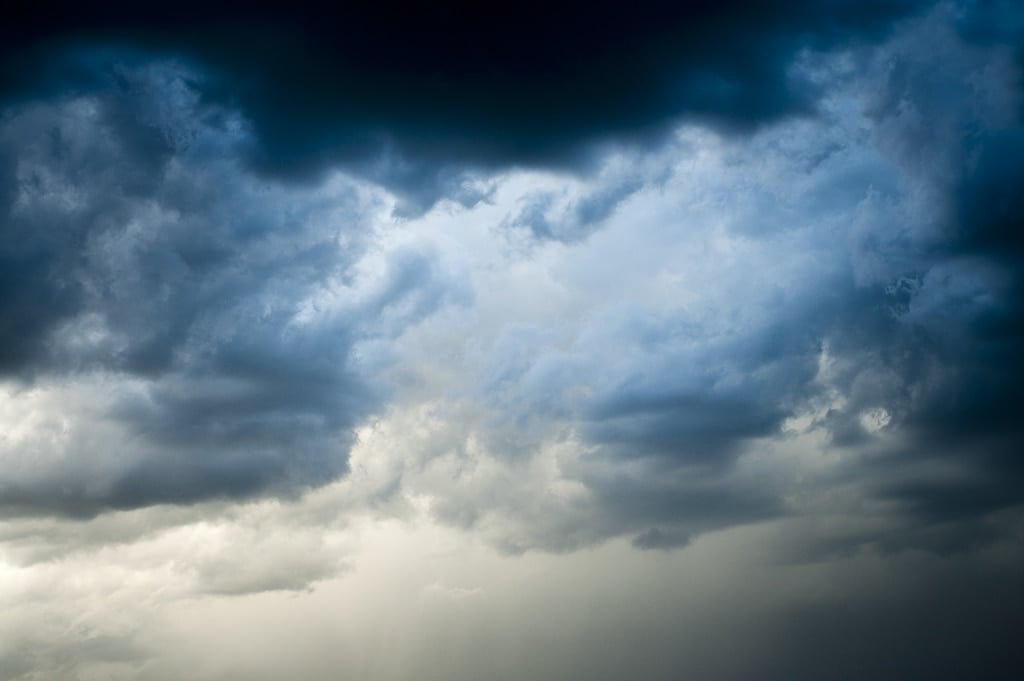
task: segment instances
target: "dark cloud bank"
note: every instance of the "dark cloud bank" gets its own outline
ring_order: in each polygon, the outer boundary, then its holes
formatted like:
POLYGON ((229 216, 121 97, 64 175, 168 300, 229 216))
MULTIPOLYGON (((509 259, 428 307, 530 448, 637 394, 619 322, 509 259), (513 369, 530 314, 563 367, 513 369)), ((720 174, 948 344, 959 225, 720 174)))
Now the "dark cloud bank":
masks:
MULTIPOLYGON (((4 111, 0 141, 0 372, 23 385, 96 371, 134 379, 143 387, 119 400, 110 415, 136 438, 129 464, 101 492, 66 492, 67 479, 2 487, 0 501, 9 508, 77 514, 152 504, 295 491, 342 475, 353 428, 385 404, 387 391, 359 361, 358 342, 395 335, 453 297, 444 274, 423 254, 395 255, 380 283, 331 319, 299 324, 297 302, 313 297, 325 281, 347 282, 370 230, 355 182, 324 198, 323 172, 338 167, 393 191, 401 214, 419 215, 443 196, 467 206, 487 197, 466 181, 519 166, 589 172, 609 148, 654 149, 680 121, 709 126, 729 140, 742 140, 778 120, 815 116, 834 81, 812 75, 806 60, 846 50, 855 67, 834 82, 864 78, 867 134, 899 176, 874 183, 852 241, 852 270, 746 337, 717 341, 695 356, 662 351, 658 333, 678 333, 674 319, 608 331, 588 370, 599 370, 602 354, 633 345, 646 360, 565 409, 601 459, 642 462, 640 479, 579 472, 610 519, 594 536, 634 531, 639 547, 678 546, 694 531, 784 512, 774 492, 739 489, 724 481, 749 442, 777 434, 783 422, 821 395, 815 377, 824 341, 837 364, 833 384, 848 400, 820 417, 836 448, 869 448, 863 411, 884 404, 903 437, 890 455, 852 463, 845 475, 863 482, 871 497, 895 501, 927 527, 950 527, 949 546, 975 536, 963 523, 1022 502, 1022 205, 1024 130, 1021 123, 1019 12, 1009 5, 834 2, 653 3, 627 10, 619 3, 505 5, 497 11, 451 5, 352 4, 336 11, 285 11, 262 4, 180 4, 165 10, 116 5, 18 4, 3 25, 0 82, 4 111), (902 39, 901 29, 931 12, 955 54, 936 55, 927 30, 902 39), (930 463, 962 468, 965 475, 940 480, 918 475, 930 463), (710 516, 689 529, 686 518, 710 516)), ((583 238, 641 186, 630 176, 574 205, 570 242, 583 238)), ((508 225, 528 225, 538 239, 559 238, 543 196, 508 225)), ((525 396, 525 411, 546 406, 540 396, 525 396)))
POLYGON ((812 113, 818 93, 814 85, 789 69, 795 53, 881 39, 894 21, 919 9, 914 2, 794 2, 785 5, 756 1, 722 2, 648 2, 628 8, 617 2, 504 3, 497 7, 465 3, 342 3, 331 9, 283 9, 275 3, 179 3, 156 9, 133 4, 20 3, 2 36, 5 47, 0 69, 2 88, 13 95, 85 86, 91 75, 52 58, 65 47, 103 42, 146 51, 169 52, 198 60, 205 68, 200 88, 205 101, 240 107, 255 128, 257 141, 248 158, 261 171, 278 177, 305 178, 341 160, 403 193, 410 211, 421 211, 450 190, 451 176, 468 167, 491 168, 521 163, 575 167, 588 164, 594 143, 655 142, 683 115, 727 129, 744 131, 786 115, 812 113))

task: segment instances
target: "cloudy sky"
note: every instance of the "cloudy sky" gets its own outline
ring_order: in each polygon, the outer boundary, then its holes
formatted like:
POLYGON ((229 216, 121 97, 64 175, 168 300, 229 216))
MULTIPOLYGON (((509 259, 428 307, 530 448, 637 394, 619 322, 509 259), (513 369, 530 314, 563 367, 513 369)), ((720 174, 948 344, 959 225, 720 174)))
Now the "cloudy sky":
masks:
POLYGON ((86 4, 16 1, 0 26, 0 680, 9 681, 335 680, 1018 679, 1024 660, 1024 160, 1024 10, 1015 2, 817 1, 424 3, 352 2, 330 11, 237 2, 86 4))

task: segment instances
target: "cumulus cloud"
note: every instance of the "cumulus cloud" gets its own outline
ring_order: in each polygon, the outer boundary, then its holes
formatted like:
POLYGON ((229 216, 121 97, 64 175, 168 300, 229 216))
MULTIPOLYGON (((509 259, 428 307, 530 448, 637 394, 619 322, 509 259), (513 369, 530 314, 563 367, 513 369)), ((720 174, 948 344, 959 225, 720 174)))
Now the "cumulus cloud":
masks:
POLYGON ((999 211, 964 220, 959 205, 975 186, 998 192, 999 183, 966 181, 982 170, 988 136, 1019 126, 1018 69, 1011 50, 999 45, 982 48, 963 40, 947 8, 940 8, 882 47, 837 53, 813 67, 832 87, 818 118, 782 123, 741 142, 695 128, 683 129, 657 153, 615 155, 589 180, 518 173, 500 182, 489 204, 429 216, 420 223, 435 238, 471 241, 479 223, 495 224, 499 243, 482 249, 471 269, 477 304, 425 324, 404 340, 415 368, 428 363, 437 389, 423 408, 397 402, 387 418, 406 424, 401 432, 382 430, 377 435, 426 459, 403 477, 406 487, 436 495, 435 512, 447 522, 478 529, 510 551, 539 546, 560 550, 621 533, 635 533, 638 546, 685 545, 695 532, 808 511, 830 489, 844 489, 865 503, 884 503, 893 534, 877 531, 879 547, 898 540, 943 551, 973 543, 990 513, 1021 503, 1014 450, 1019 439, 1015 373, 1016 268, 1013 242, 977 245, 999 211), (573 208, 592 202, 613 206, 587 224, 573 208), (417 350, 460 347, 451 360, 417 350))
POLYGON ((286 12, 257 3, 244 23, 228 8, 69 10, 63 23, 26 8, 0 56, 0 676, 16 678, 176 678, 183 658, 196 661, 195 678, 376 678, 680 678, 1011 677, 1019 615, 1022 489, 1021 300, 1022 71, 1020 10, 1006 3, 737 3, 712 9, 677 3, 631 13, 604 3, 543 9, 529 2, 491 14, 434 5, 395 15, 357 3, 333 13, 286 12))
POLYGON ((2 153, 10 173, 3 226, 0 344, 0 367, 8 380, 3 398, 13 411, 7 421, 42 419, 49 424, 4 441, 5 456, 27 463, 5 470, 0 501, 6 507, 90 514, 100 509, 251 495, 266 490, 287 493, 329 481, 344 471, 354 426, 374 410, 388 389, 368 375, 385 357, 358 349, 384 342, 446 301, 447 274, 433 271, 429 252, 373 252, 374 267, 357 271, 383 197, 340 176, 314 188, 293 190, 266 184, 240 168, 236 153, 247 138, 246 126, 230 113, 202 107, 186 67, 172 61, 138 65, 128 59, 108 73, 96 91, 44 101, 30 101, 10 109, 2 124, 2 153))
MULTIPOLYGON (((4 362, 11 413, 42 421, 6 446, 12 462, 32 447, 41 457, 6 474, 5 505, 87 515, 98 510, 269 493, 291 495, 344 474, 355 429, 374 413, 396 415, 423 402, 442 414, 441 439, 406 435, 391 494, 416 493, 416 470, 452 450, 462 462, 473 447, 496 460, 485 488, 519 474, 520 464, 584 495, 541 504, 525 525, 513 519, 516 493, 497 514, 518 528, 508 547, 566 547, 627 531, 655 539, 790 513, 785 487, 758 486, 738 472, 762 448, 788 437, 788 423, 824 433, 827 447, 854 453, 846 474, 866 481, 865 492, 926 509, 928 482, 899 483, 924 458, 974 470, 982 498, 993 476, 1014 476, 1015 380, 1001 368, 1015 357, 1016 288, 1012 182, 988 149, 1008 150, 1019 123, 1018 67, 1008 46, 978 46, 961 36, 949 8, 939 8, 881 46, 805 54, 795 68, 825 90, 815 117, 789 120, 739 139, 694 126, 679 129, 656 150, 616 148, 586 177, 520 171, 448 178, 451 200, 422 215, 430 199, 395 223, 388 213, 412 199, 340 175, 307 187, 267 183, 240 160, 261 133, 250 111, 223 107, 203 93, 210 76, 178 61, 151 62, 130 52, 81 51, 78 64, 94 73, 90 91, 16 104, 4 123, 7 212, 4 362), (870 451, 900 450, 901 475, 885 479, 870 451), (519 463, 563 451, 554 471, 519 463), (74 405, 61 420, 48 416, 57 402, 74 405)), ((443 516, 470 527, 493 512, 482 498, 444 486, 437 507, 443 516)), ((961 504, 968 514, 1016 503, 1011 481, 985 505, 961 504)), ((937 498, 957 495, 939 480, 937 498)))

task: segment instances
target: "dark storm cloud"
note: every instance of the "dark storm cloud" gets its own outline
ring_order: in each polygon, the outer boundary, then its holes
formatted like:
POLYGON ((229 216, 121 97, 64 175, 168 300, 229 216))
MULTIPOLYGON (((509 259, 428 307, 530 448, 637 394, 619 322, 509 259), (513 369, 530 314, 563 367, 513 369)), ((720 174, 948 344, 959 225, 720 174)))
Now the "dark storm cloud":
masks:
POLYGON ((71 467, 54 466, 42 479, 20 479, 14 470, 0 485, 0 505, 31 510, 45 508, 82 516, 107 507, 123 508, 273 492, 286 494, 329 481, 346 470, 352 427, 377 406, 385 390, 367 379, 353 353, 357 341, 391 337, 444 302, 449 283, 424 254, 404 251, 387 255, 379 278, 355 293, 351 266, 364 251, 366 227, 356 187, 340 182, 292 195, 246 174, 234 158, 247 133, 227 114, 199 104, 185 68, 174 62, 133 65, 128 58, 90 92, 10 107, 0 129, 0 151, 6 176, 3 219, 0 228, 0 375, 30 387, 106 376, 120 386, 110 392, 103 417, 122 428, 123 439, 99 444, 71 443, 71 467), (333 282, 352 295, 335 310, 303 317, 303 300, 318 297, 333 282), (120 452, 111 471, 83 464, 91 456, 104 461, 103 449, 120 452))
POLYGON ((144 50, 167 51, 200 61, 208 77, 202 85, 205 100, 237 107, 253 124, 257 139, 249 157, 263 170, 277 176, 305 176, 341 160, 427 206, 443 194, 451 168, 490 168, 520 163, 576 167, 589 161, 588 145, 598 142, 633 142, 658 139, 681 117, 695 117, 727 129, 749 129, 788 114, 813 112, 817 93, 814 86, 789 68, 799 50, 828 48, 883 37, 896 19, 915 12, 919 3, 899 0, 866 3, 847 1, 779 3, 740 0, 732 2, 652 2, 626 7, 617 2, 513 3, 496 6, 467 3, 344 3, 332 9, 284 9, 268 3, 180 3, 161 9, 132 4, 19 4, 6 24, 0 84, 9 98, 41 88, 74 88, 82 74, 55 66, 48 58, 62 45, 116 41, 144 50), (381 163, 391 153, 399 163, 381 163))
MULTIPOLYGON (((877 354, 901 380, 902 422, 913 438, 896 460, 918 462, 915 481, 890 480, 882 485, 885 498, 902 500, 925 518, 938 523, 979 516, 1024 500, 1024 468, 1020 455, 1024 441, 1024 373, 1024 297, 1023 206, 1019 192, 1024 183, 1024 104, 1020 65, 1021 45, 1012 30, 981 44, 953 36, 948 24, 935 20, 925 31, 900 41, 893 49, 867 112, 875 124, 876 143, 895 158, 904 174, 906 194, 925 198, 914 210, 916 225, 889 221, 875 226, 902 240, 902 246, 879 256, 891 266, 890 285, 900 290, 899 325, 890 336, 876 340, 877 354), (938 469, 951 464, 961 469, 959 476, 937 479, 924 473, 923 461, 938 469), (934 45, 948 46, 940 53, 934 45)), ((993 12, 1008 17, 1006 5, 982 3, 968 6, 965 14, 975 27, 993 12)))
POLYGON ((0 205, 5 212, 0 260, 0 372, 23 381, 107 371, 137 381, 113 398, 107 416, 139 444, 99 491, 66 485, 71 473, 40 481, 10 480, 3 494, 11 506, 49 505, 71 513, 273 491, 285 494, 344 473, 351 429, 383 402, 384 388, 370 379, 357 346, 370 338, 391 338, 467 290, 420 251, 391 252, 379 282, 310 323, 299 323, 301 303, 312 309, 348 284, 367 229, 351 186, 326 199, 315 189, 257 179, 309 177, 336 163, 394 190, 398 214, 414 217, 443 196, 468 209, 494 198, 494 168, 523 164, 591 169, 589 187, 575 194, 544 188, 524 197, 503 224, 574 249, 671 173, 653 166, 609 168, 600 145, 663 139, 680 119, 707 122, 728 142, 790 114, 815 112, 832 88, 858 89, 864 126, 829 138, 831 122, 820 109, 806 150, 723 151, 733 181, 701 196, 728 237, 762 241, 765 250, 817 249, 816 240, 850 238, 851 254, 801 276, 752 313, 723 299, 702 321, 682 313, 648 314, 634 301, 622 319, 595 315, 568 352, 554 352, 543 329, 532 340, 507 327, 481 379, 483 400, 503 413, 488 438, 507 459, 533 450, 548 434, 539 423, 561 419, 591 450, 577 474, 601 508, 586 538, 638 531, 640 547, 681 543, 694 532, 780 512, 779 490, 756 492, 729 477, 750 447, 778 437, 786 420, 824 403, 831 390, 843 397, 814 418, 834 448, 858 451, 876 446, 864 415, 881 414, 900 435, 898 476, 878 461, 852 463, 844 472, 880 498, 895 499, 926 519, 976 516, 1020 501, 1021 331, 1021 153, 1020 51, 1016 29, 997 31, 988 6, 942 7, 917 24, 895 23, 918 10, 909 4, 799 3, 784 9, 750 1, 704 8, 673 3, 626 13, 606 4, 550 9, 526 3, 498 13, 421 6, 403 13, 358 4, 330 15, 251 7, 243 22, 230 10, 186 5, 165 13, 134 8, 68 9, 56 23, 35 9, 22 11, 3 55, 5 115, 0 150, 0 205), (800 156, 783 177, 748 178, 761 153, 800 156), (909 485, 915 470, 954 463, 972 472, 970 483, 923 478, 909 485), (848 48, 849 67, 816 66, 803 50, 848 48), (882 159, 846 154, 866 134, 882 159), (174 54, 173 69, 154 62, 157 54, 174 54), (825 234, 825 223, 846 220, 843 231, 825 234), (823 355, 832 363, 827 382, 818 373, 823 355), (895 25, 907 32, 876 45, 895 25))

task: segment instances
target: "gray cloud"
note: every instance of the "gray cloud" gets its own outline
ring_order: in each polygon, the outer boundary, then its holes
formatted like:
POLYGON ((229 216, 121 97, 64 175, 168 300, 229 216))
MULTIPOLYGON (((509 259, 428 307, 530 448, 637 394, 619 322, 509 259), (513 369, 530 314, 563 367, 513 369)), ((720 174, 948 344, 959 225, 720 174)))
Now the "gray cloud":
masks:
POLYGON ((526 228, 537 240, 553 240, 570 243, 584 239, 603 224, 614 212, 619 205, 643 190, 655 191, 667 181, 670 171, 662 155, 651 154, 646 157, 620 153, 611 155, 599 169, 594 169, 590 175, 590 187, 577 195, 566 196, 552 191, 539 190, 522 197, 519 209, 504 221, 503 227, 507 229, 526 228))
POLYGON ((671 8, 625 21, 599 3, 589 34, 559 43, 572 11, 534 27, 535 6, 511 10, 512 39, 468 64, 460 57, 497 32, 477 15, 457 19, 452 46, 432 52, 433 9, 395 19, 414 39, 385 55, 377 10, 354 9, 353 44, 335 45, 309 18, 257 8, 249 30, 216 11, 191 34, 179 28, 191 6, 160 29, 147 9, 103 30, 83 19, 82 32, 25 15, 25 32, 0 57, 0 677, 175 679, 182 659, 195 660, 195 678, 568 678, 864 678, 1012 678, 1019 666, 1022 477, 1021 310, 1022 67, 1019 8, 998 3, 856 6, 844 3, 772 9, 756 2, 691 13, 688 24, 671 8), (514 59, 530 35, 546 39, 522 65, 514 59), (628 44, 605 48, 610 33, 628 44))
POLYGON ((1019 67, 1007 45, 974 45, 959 35, 948 6, 912 23, 884 46, 836 54, 816 64, 819 79, 833 88, 817 119, 782 124, 744 141, 684 129, 659 155, 623 156, 584 184, 526 185, 513 202, 497 194, 500 234, 513 241, 525 226, 531 247, 512 255, 523 274, 477 274, 481 306, 504 304, 516 319, 490 327, 486 313, 461 320, 474 331, 457 384, 477 408, 434 406, 451 421, 437 440, 411 442, 458 482, 412 473, 403 481, 412 490, 421 484, 441 497, 434 509, 445 522, 478 529, 514 553, 535 546, 561 551, 622 533, 634 535, 638 546, 684 545, 699 532, 854 502, 878 508, 879 527, 849 540, 887 551, 907 545, 946 553, 999 537, 988 529, 992 515, 1020 504, 1017 345, 1018 310, 1013 184, 1015 166, 989 159, 997 139, 1007 155, 1020 120, 1019 67), (592 199, 615 207, 584 226, 574 209, 592 199), (517 292, 533 271, 539 293, 517 292), (492 456, 501 462, 484 474, 479 456, 492 456), (519 300, 529 300, 539 311, 522 316, 519 300), (633 190, 633 177, 645 177, 644 190, 633 190))
POLYGON ((382 272, 352 285, 354 263, 364 254, 372 196, 340 177, 316 188, 294 192, 259 181, 239 166, 236 156, 247 138, 243 124, 228 113, 200 105, 186 68, 172 61, 139 66, 130 63, 117 67, 96 91, 46 102, 30 102, 8 111, 0 133, 6 168, 11 168, 0 256, 3 261, 0 367, 10 380, 45 389, 63 381, 97 383, 104 409, 94 416, 112 425, 99 442, 69 442, 48 453, 55 467, 40 478, 27 478, 12 470, 0 486, 0 504, 10 509, 48 509, 77 514, 166 502, 192 502, 214 497, 239 497, 265 492, 290 493, 333 479, 344 472, 353 427, 376 408, 388 388, 370 380, 356 355, 356 344, 386 340, 445 303, 449 281, 431 269, 430 256, 414 252, 387 254, 382 272), (327 287, 349 292, 349 300, 322 316, 306 308, 327 287), (56 462, 68 455, 81 462, 72 472, 60 470, 56 462), (99 457, 108 464, 91 472, 81 456, 99 457))

